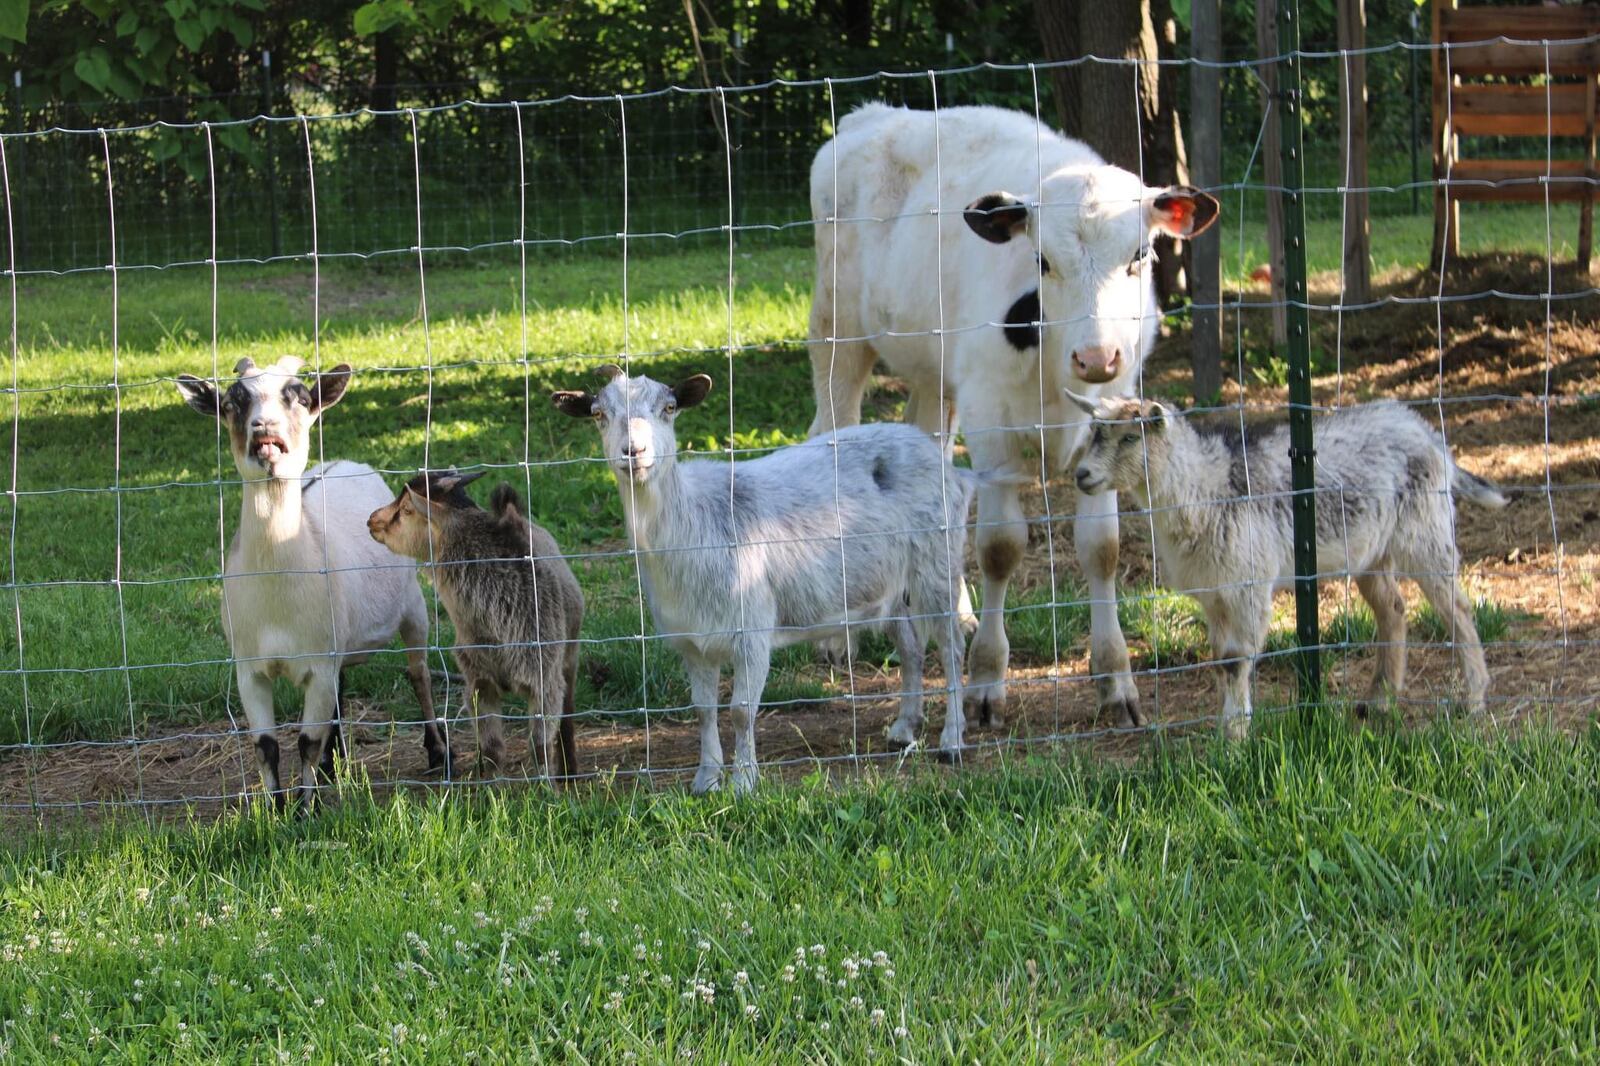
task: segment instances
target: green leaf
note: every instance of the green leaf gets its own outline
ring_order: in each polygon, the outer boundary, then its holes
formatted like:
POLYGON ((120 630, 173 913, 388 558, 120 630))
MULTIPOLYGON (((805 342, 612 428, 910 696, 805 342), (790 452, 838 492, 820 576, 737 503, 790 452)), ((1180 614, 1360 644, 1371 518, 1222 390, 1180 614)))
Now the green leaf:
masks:
POLYGON ((0 0, 0 37, 20 42, 27 42, 27 28, 30 10, 30 0, 0 0))
POLYGON ((176 35, 181 43, 192 52, 197 52, 202 48, 206 34, 197 20, 184 19, 176 22, 174 28, 176 35))
POLYGON ((81 81, 97 91, 103 92, 107 86, 110 74, 110 67, 103 50, 97 49, 91 52, 80 55, 73 67, 73 72, 81 81))
POLYGON ((154 26, 144 26, 138 30, 135 39, 136 50, 141 53, 149 54, 159 42, 161 38, 160 31, 154 26))
POLYGON ((115 24, 115 31, 118 37, 125 37, 133 33, 139 28, 140 22, 137 11, 129 10, 124 12, 115 24))

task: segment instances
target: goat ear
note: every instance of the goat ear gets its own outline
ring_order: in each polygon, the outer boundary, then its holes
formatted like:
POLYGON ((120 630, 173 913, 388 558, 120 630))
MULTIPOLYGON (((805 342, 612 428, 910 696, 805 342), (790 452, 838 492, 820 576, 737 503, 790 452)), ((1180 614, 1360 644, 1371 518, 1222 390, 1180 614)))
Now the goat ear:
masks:
POLYGON ((554 408, 574 418, 590 418, 593 413, 594 396, 585 391, 562 390, 553 393, 551 397, 554 408))
POLYGON ((1186 239, 1202 233, 1214 223, 1219 214, 1220 206, 1216 198, 1206 193, 1188 186, 1172 186, 1157 195, 1151 203, 1149 224, 1171 236, 1186 239))
POLYGON ((995 192, 983 196, 969 204, 964 211, 964 219, 975 234, 992 243, 1004 244, 1026 229, 1030 210, 1018 197, 1006 192, 995 192))
POLYGON ((435 484, 441 492, 447 493, 471 483, 484 476, 487 471, 483 470, 462 474, 453 469, 435 480, 435 484))
POLYGON ((1068 401, 1086 414, 1093 416, 1097 408, 1094 401, 1080 395, 1069 387, 1063 386, 1063 392, 1068 401))
POLYGON ((177 387, 188 406, 204 416, 221 417, 221 398, 217 390, 211 383, 187 374, 181 374, 176 380, 177 387))
POLYGON ((311 409, 315 412, 319 412, 339 402, 349 385, 353 371, 349 364, 341 363, 330 370, 317 376, 316 381, 311 390, 311 409))
POLYGON ((1159 431, 1165 428, 1166 423, 1172 416, 1172 410, 1158 401, 1149 401, 1146 406, 1145 416, 1151 428, 1159 431))
POLYGON ((682 381, 672 389, 675 404, 680 409, 686 409, 700 404, 708 394, 712 386, 712 379, 706 374, 696 374, 682 381))

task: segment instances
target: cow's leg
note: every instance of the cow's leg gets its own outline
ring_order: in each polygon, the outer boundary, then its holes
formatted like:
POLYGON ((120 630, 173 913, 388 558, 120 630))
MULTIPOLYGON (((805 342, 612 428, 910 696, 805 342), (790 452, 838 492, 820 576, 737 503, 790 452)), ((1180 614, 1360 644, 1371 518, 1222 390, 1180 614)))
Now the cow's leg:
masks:
POLYGON ((1118 726, 1133 726, 1145 724, 1140 709, 1138 692, 1131 675, 1127 646, 1118 621, 1115 579, 1119 554, 1118 498, 1115 493, 1088 495, 1079 493, 1074 529, 1076 552, 1089 588, 1091 620, 1091 670, 1095 677, 1102 716, 1110 714, 1118 726))
MULTIPOLYGON (((977 552, 983 576, 983 599, 978 628, 968 651, 968 695, 977 706, 980 725, 999 726, 1006 698, 1006 679, 1010 648, 1005 629, 1005 599, 1010 577, 1020 563, 1027 544, 1027 526, 1023 515, 1018 486, 1011 484, 986 484, 977 491, 977 552)), ((968 445, 975 471, 989 471, 1020 468, 1020 450, 1013 434, 980 428, 969 434, 968 445)))

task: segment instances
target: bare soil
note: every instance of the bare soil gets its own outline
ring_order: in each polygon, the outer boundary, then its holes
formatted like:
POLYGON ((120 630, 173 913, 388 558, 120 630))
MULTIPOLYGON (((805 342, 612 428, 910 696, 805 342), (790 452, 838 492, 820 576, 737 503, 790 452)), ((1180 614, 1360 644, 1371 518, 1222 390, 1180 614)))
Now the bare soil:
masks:
MULTIPOLYGON (((1488 652, 1493 727, 1513 729, 1534 721, 1576 731, 1594 718, 1600 698, 1595 646, 1600 627, 1600 301, 1594 294, 1547 302, 1496 295, 1439 304, 1439 278, 1425 274, 1382 276, 1376 286, 1385 306, 1350 314, 1313 313, 1313 344, 1340 358, 1314 381, 1318 403, 1335 404, 1385 397, 1427 402, 1423 413, 1439 419, 1462 466, 1514 489, 1511 505, 1497 514, 1463 506, 1458 522, 1467 590, 1525 615, 1488 652)), ((166 731, 167 742, 139 745, 69 745, 12 755, 0 777, 0 802, 8 816, 57 820, 65 809, 95 816, 100 806, 142 800, 155 817, 214 812, 254 785, 253 758, 227 722, 166 731)), ((924 753, 902 760, 888 751, 882 733, 894 716, 895 675, 857 666, 853 712, 848 681, 819 661, 814 678, 842 695, 824 704, 767 709, 758 721, 758 752, 769 773, 852 772, 864 765, 891 769, 932 762, 924 753)), ((1019 757, 1028 741, 1085 744, 1108 759, 1131 760, 1152 743, 1152 732, 1124 732, 1097 718, 1095 690, 1082 641, 1062 649, 1059 665, 1015 655, 1005 724, 972 727, 969 766, 1019 757)), ((581 766, 602 778, 650 772, 643 780, 681 788, 697 761, 698 735, 693 721, 654 717, 647 726, 632 717, 584 721, 578 730, 581 766)), ((1151 648, 1132 642, 1142 702, 1164 735, 1208 732, 1219 701, 1210 670, 1194 661, 1155 663, 1151 648)), ((425 765, 417 729, 393 726, 383 708, 353 702, 355 762, 377 789, 414 782, 425 765)), ((1571 269, 1522 258, 1488 257, 1458 261, 1445 280, 1443 294, 1582 292, 1594 284, 1571 269)), ((1447 712, 1459 677, 1449 648, 1414 644, 1402 719, 1413 724, 1447 712)), ((1153 395, 1187 395, 1189 378, 1187 332, 1164 340, 1147 371, 1146 388, 1153 395)), ((1230 378, 1225 402, 1244 404, 1250 417, 1282 418, 1286 393, 1248 371, 1230 378)), ((1149 523, 1127 515, 1121 561, 1123 587, 1149 582, 1149 523)), ((1361 649, 1328 658, 1324 669, 1333 695, 1358 696, 1371 673, 1372 655, 1361 649)), ((1294 697, 1290 657, 1263 660, 1255 680, 1258 706, 1288 705, 1294 697)), ((1049 586, 1042 526, 1013 589, 1049 586)), ((1270 333, 1265 313, 1227 314, 1227 350, 1241 324, 1257 348, 1270 333)), ((1353 588, 1337 580, 1323 585, 1324 617, 1356 600, 1353 588)), ((1059 566, 1074 567, 1069 521, 1050 529, 1059 566)), ((1337 300, 1338 278, 1316 278, 1312 299, 1326 305, 1337 300)), ((459 767, 467 771, 473 746, 469 728, 455 728, 459 767)), ((1051 485, 1051 514, 1071 514, 1069 486, 1051 485)), ((292 729, 280 737, 287 779, 295 769, 292 729)), ((512 756, 525 756, 525 730, 512 726, 512 756)), ((1035 490, 1025 502, 1030 514, 1043 514, 1043 497, 1035 490)), ((934 738, 942 707, 930 706, 929 737, 934 738)), ((1266 298, 1264 285, 1248 299, 1266 298)))

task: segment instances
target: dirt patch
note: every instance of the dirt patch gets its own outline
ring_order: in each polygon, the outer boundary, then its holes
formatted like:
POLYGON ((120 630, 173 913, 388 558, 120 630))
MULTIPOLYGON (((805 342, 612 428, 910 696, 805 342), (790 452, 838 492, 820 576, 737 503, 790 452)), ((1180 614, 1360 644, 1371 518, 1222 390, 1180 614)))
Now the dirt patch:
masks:
MULTIPOLYGON (((1338 355, 1337 365, 1315 379, 1317 401, 1331 405, 1388 396, 1419 402, 1425 415, 1440 422, 1462 466, 1514 489, 1510 507, 1493 514, 1463 506, 1458 527, 1467 590, 1516 613, 1507 633, 1486 649, 1492 678, 1490 711, 1498 725, 1537 721, 1574 729, 1593 719, 1600 700, 1593 655, 1600 629, 1600 346, 1599 297, 1527 301, 1494 293, 1542 293, 1551 283, 1544 262, 1495 258, 1458 261, 1446 280, 1445 297, 1486 293, 1481 299, 1437 302, 1438 277, 1390 275, 1379 280, 1380 308, 1343 315, 1316 313, 1313 343, 1338 355)), ((142 801, 156 818, 219 810, 254 786, 253 757, 224 723, 157 734, 141 744, 68 745, 12 754, 0 761, 0 806, 11 819, 60 819, 68 810, 93 815, 104 806, 142 801)), ((895 712, 896 675, 858 668, 853 688, 820 662, 802 676, 839 695, 817 703, 766 709, 758 719, 758 753, 768 775, 904 767, 882 737, 895 712)), ((1152 742, 1149 732, 1128 733, 1100 719, 1083 638, 1061 648, 1059 664, 1014 653, 1005 725, 971 728, 973 766, 1013 759, 1031 742, 1086 744, 1110 759, 1132 759, 1152 742)), ((582 768, 603 778, 622 774, 665 787, 682 787, 698 759, 698 727, 682 717, 585 719, 578 733, 582 768)), ((1197 661, 1157 661, 1156 649, 1130 638, 1144 710, 1167 734, 1209 732, 1218 699, 1210 668, 1197 661)), ((355 703, 354 760, 377 789, 417 786, 424 763, 418 730, 390 723, 382 708, 355 703)), ((1050 488, 1051 526, 1039 522, 1013 591, 1022 595, 1051 587, 1044 536, 1051 538, 1059 574, 1077 575, 1071 539, 1071 487, 1057 483, 1050 488)), ((1440 714, 1458 690, 1459 678, 1449 647, 1416 643, 1411 649, 1404 719, 1415 722, 1440 714)), ((1249 370, 1232 373, 1225 400, 1244 405, 1250 417, 1281 418, 1287 394, 1249 370)), ((1188 346, 1181 334, 1162 342, 1147 372, 1147 387, 1153 394, 1187 394, 1188 346)), ((1119 563, 1121 588, 1148 583, 1151 571, 1149 523, 1126 515, 1119 563)), ((1369 648, 1327 659, 1324 671, 1334 695, 1362 694, 1375 664, 1369 648)), ((1260 663, 1255 688, 1257 705, 1283 705, 1294 698, 1291 657, 1279 654, 1260 663)), ((1357 600, 1350 582, 1328 581, 1322 591, 1325 620, 1357 600)), ((1258 339, 1269 334, 1266 314, 1229 312, 1228 325, 1258 339)), ((1556 271, 1555 292, 1585 292, 1591 283, 1569 269, 1556 271)), ((461 769, 470 766, 471 726, 454 731, 461 769)), ((1337 299, 1337 278, 1324 276, 1312 288, 1318 303, 1337 299)), ((281 738, 287 780, 295 764, 292 730, 281 738)), ((512 756, 526 758, 526 730, 512 726, 512 756)), ((1046 513, 1037 489, 1024 500, 1030 515, 1046 513)), ((935 737, 943 706, 929 706, 929 738, 935 737)), ((913 753, 908 764, 920 768, 932 759, 913 753)))

